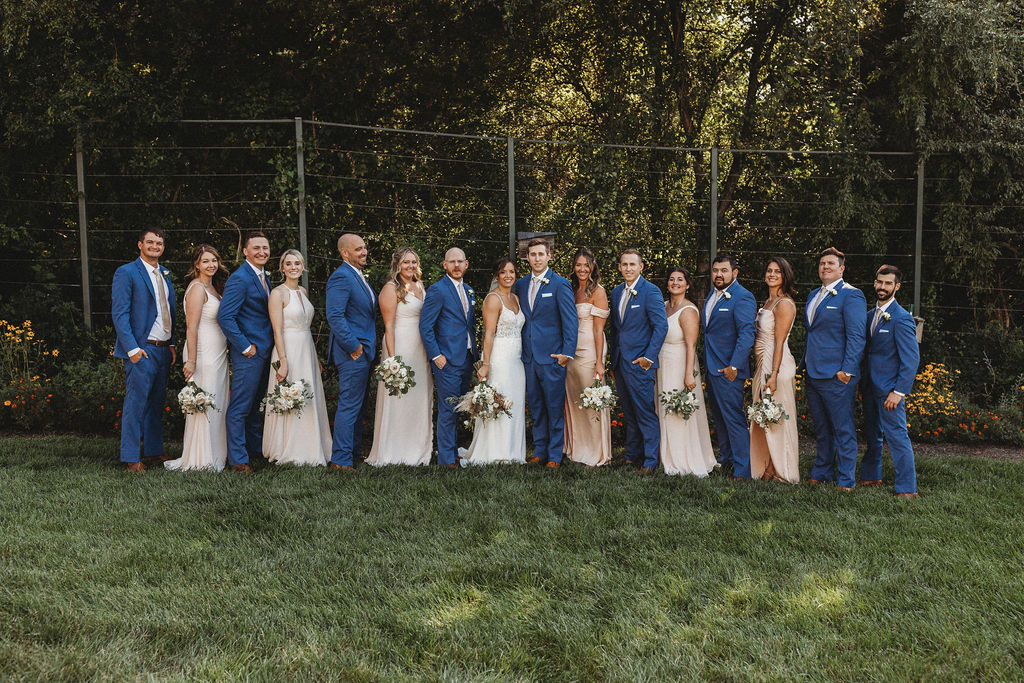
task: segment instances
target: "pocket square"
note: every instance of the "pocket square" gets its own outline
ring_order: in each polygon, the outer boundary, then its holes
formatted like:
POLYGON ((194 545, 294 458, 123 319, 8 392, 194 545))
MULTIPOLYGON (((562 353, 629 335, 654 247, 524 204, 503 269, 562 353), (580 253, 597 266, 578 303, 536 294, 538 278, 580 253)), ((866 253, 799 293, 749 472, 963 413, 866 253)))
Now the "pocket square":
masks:
POLYGON ((540 297, 545 298, 553 296, 553 293, 549 292, 547 293, 542 293, 540 297))
POLYGON ((877 333, 890 333, 891 331, 887 329, 879 329, 878 328, 877 333))
POLYGON ((826 306, 827 309, 835 310, 839 307, 833 306, 826 306))
POLYGON ((730 309, 726 308, 718 308, 720 309, 716 309, 720 312, 729 312, 730 309))
POLYGON ((638 308, 641 306, 639 304, 635 304, 630 306, 631 309, 638 308))

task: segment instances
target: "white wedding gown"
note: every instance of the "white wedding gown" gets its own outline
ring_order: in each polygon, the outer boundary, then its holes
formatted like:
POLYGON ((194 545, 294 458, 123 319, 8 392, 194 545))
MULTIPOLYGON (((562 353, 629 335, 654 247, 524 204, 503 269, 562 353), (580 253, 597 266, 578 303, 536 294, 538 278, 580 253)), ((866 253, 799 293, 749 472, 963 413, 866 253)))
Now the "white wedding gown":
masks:
POLYGON ((474 425, 474 437, 468 450, 460 449, 462 467, 500 463, 525 463, 526 454, 525 417, 526 390, 525 371, 521 358, 522 347, 521 330, 525 322, 525 317, 521 310, 515 313, 503 305, 498 319, 491 353, 488 380, 493 387, 511 401, 511 418, 505 414, 486 421, 476 418, 474 425))
MULTIPOLYGON (((220 300, 207 292, 207 298, 202 307, 197 332, 197 344, 194 373, 190 378, 198 387, 213 395, 215 408, 203 413, 186 415, 182 456, 164 463, 165 469, 178 471, 191 470, 209 470, 220 471, 224 469, 227 457, 225 418, 224 410, 229 399, 229 382, 227 342, 217 320, 220 300)), ((186 295, 193 286, 203 286, 195 279, 186 290, 186 295)), ((187 343, 184 357, 189 358, 187 343)), ((183 301, 183 310, 188 304, 183 301)))

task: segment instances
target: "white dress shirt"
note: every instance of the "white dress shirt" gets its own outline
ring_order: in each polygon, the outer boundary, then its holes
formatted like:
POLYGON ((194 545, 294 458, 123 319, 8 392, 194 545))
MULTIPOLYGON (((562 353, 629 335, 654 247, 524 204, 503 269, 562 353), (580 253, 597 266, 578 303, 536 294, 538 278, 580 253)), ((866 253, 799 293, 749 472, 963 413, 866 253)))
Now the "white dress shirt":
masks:
MULTIPOLYGON (((880 326, 883 321, 880 316, 886 312, 887 310, 896 299, 892 297, 882 305, 876 305, 875 311, 875 315, 878 319, 876 324, 873 319, 871 327, 875 329, 870 329, 870 336, 873 337, 874 333, 878 326, 880 326)), ((901 397, 905 397, 905 394, 895 390, 892 391, 901 397)))
MULTIPOLYGON (((153 295, 157 316, 146 340, 167 341, 171 338, 170 321, 165 321, 159 296, 162 288, 166 295, 170 294, 169 288, 163 278, 159 264, 152 266, 143 259, 143 265, 149 275, 153 290, 153 295), (165 323, 168 329, 165 332, 165 323)), ((126 352, 129 357, 133 356, 140 351, 140 346, 126 352)))

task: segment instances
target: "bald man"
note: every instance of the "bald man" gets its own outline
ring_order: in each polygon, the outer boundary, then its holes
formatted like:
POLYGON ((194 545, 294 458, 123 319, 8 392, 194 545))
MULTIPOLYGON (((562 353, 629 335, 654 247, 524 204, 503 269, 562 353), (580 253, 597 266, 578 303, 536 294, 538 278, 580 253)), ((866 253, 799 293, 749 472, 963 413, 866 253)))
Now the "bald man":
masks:
POLYGON ((329 278, 326 293, 326 316, 330 330, 329 361, 335 364, 339 378, 339 396, 334 427, 330 469, 352 470, 362 436, 362 418, 371 363, 376 356, 376 334, 375 315, 377 303, 376 296, 362 272, 366 265, 368 252, 363 239, 356 234, 344 234, 339 238, 338 247, 343 262, 329 278))
POLYGON ((461 395, 468 391, 477 351, 475 333, 475 292, 462 280, 469 264, 462 249, 452 248, 446 253, 443 265, 447 275, 430 287, 426 293, 420 316, 420 333, 428 357, 431 361, 438 402, 436 432, 438 457, 437 465, 455 467, 457 451, 457 432, 458 418, 448 398, 461 395))

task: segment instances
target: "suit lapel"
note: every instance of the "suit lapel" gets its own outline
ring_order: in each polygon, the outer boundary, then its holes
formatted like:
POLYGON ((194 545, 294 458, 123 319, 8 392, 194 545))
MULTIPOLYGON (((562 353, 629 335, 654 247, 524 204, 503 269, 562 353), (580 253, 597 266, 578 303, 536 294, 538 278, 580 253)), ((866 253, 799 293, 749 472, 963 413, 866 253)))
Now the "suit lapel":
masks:
POLYGON ((139 258, 136 262, 139 271, 153 300, 156 301, 156 295, 147 265, 139 258))

